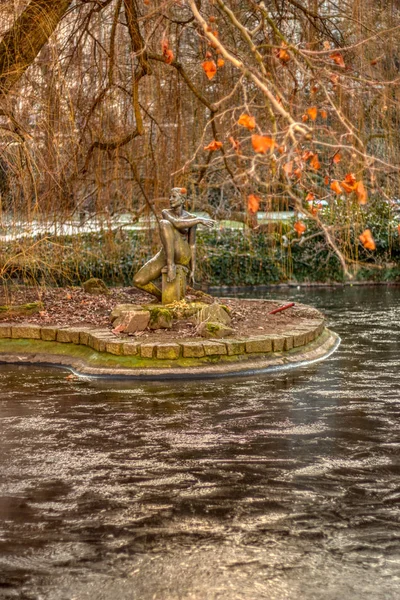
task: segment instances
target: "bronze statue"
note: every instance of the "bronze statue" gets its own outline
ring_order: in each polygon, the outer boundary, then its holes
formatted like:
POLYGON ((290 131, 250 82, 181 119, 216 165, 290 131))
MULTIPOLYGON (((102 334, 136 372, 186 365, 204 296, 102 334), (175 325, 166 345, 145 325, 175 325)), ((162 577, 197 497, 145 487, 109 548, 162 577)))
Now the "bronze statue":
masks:
POLYGON ((212 219, 200 217, 190 214, 183 208, 186 200, 186 190, 182 188, 172 188, 170 199, 170 208, 162 210, 162 218, 159 222, 160 234, 162 246, 158 253, 143 266, 136 274, 133 281, 134 286, 151 294, 160 300, 163 292, 152 282, 161 275, 166 267, 166 282, 174 282, 177 275, 176 270, 177 264, 190 269, 190 278, 194 283, 194 278, 196 259, 196 251, 195 242, 197 225, 201 224, 209 228, 213 227, 215 223, 212 219))

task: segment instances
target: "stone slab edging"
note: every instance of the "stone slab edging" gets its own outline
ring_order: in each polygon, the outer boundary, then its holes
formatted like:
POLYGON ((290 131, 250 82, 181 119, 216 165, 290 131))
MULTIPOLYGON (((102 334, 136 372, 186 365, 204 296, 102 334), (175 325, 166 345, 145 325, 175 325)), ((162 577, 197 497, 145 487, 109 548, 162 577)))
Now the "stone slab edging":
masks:
POLYGON ((142 359, 154 359, 158 361, 174 361, 179 359, 237 357, 238 361, 245 355, 265 354, 289 351, 294 348, 300 348, 312 342, 320 336, 324 329, 325 318, 302 319, 298 325, 283 333, 221 339, 205 339, 193 338, 186 340, 176 340, 165 342, 148 340, 141 342, 122 339, 115 336, 108 328, 42 326, 33 324, 23 324, 0 323, 0 339, 30 340, 33 345, 37 341, 86 346, 98 352, 123 357, 136 357, 142 359))
MULTIPOLYGON (((4 352, 5 340, 0 340, 0 363, 7 364, 30 364, 46 366, 67 368, 79 376, 94 378, 148 380, 207 379, 212 378, 246 376, 257 374, 277 373, 292 369, 310 365, 328 358, 338 347, 341 339, 334 333, 325 328, 321 335, 315 340, 302 347, 294 348, 287 352, 270 353, 269 355, 246 355, 244 360, 232 360, 233 357, 226 356, 224 360, 215 364, 207 363, 198 364, 199 359, 187 359, 194 364, 185 367, 171 366, 167 368, 154 368, 150 366, 139 368, 125 368, 121 366, 104 366, 100 364, 93 365, 93 360, 106 354, 94 351, 86 357, 81 358, 66 354, 62 355, 43 352, 35 352, 32 343, 26 347, 14 348, 15 344, 21 344, 22 340, 9 340, 9 352, 4 352)), ((56 344, 58 348, 63 344, 56 344)), ((84 352, 89 352, 87 347, 84 352)), ((42 346, 41 342, 37 343, 42 346)))

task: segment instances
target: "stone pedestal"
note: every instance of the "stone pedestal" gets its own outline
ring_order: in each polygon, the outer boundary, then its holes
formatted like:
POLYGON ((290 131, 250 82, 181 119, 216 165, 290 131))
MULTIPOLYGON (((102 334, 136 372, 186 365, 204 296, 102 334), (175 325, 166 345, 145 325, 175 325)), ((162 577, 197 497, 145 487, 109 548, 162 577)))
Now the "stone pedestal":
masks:
POLYGON ((189 270, 187 267, 180 265, 176 265, 176 278, 171 282, 167 282, 167 267, 162 268, 162 304, 170 304, 185 298, 186 290, 186 281, 189 270))

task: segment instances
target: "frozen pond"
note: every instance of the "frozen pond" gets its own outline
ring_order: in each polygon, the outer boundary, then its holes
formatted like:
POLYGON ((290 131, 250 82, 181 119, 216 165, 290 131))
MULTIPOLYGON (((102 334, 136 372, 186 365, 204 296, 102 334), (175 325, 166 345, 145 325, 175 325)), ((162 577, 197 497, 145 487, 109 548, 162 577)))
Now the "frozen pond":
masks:
POLYGON ((37 368, 0 366, 0 597, 27 600, 297 600, 398 599, 400 590, 400 288, 353 288, 340 289, 274 291, 265 295, 313 304, 327 313, 331 326, 343 338, 340 348, 328 361, 274 377, 167 383, 121 383, 66 379, 66 371, 37 368))

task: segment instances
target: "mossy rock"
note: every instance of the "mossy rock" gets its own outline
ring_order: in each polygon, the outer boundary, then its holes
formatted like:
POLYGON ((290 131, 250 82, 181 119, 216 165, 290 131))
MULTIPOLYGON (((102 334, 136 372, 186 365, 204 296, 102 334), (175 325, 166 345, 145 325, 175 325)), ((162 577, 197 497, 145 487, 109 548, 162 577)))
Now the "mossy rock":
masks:
POLYGON ((213 303, 202 308, 196 315, 196 319, 198 323, 206 321, 213 323, 220 323, 226 326, 229 326, 231 322, 231 318, 229 313, 224 307, 217 303, 213 303))
POLYGON ((83 283, 82 286, 85 292, 92 295, 104 295, 110 293, 106 285, 102 279, 96 278, 91 278, 83 283))
POLYGON ((191 302, 189 303, 185 300, 181 300, 168 305, 158 304, 151 304, 145 305, 142 307, 151 312, 157 309, 161 309, 168 310, 172 315, 173 319, 179 320, 180 319, 187 319, 197 314, 204 308, 208 306, 207 304, 200 302, 191 302))
POLYGON ((6 305, 0 306, 0 319, 8 318, 15 316, 27 316, 38 313, 44 310, 44 304, 40 301, 35 302, 18 305, 6 305))
POLYGON ((215 322, 204 321, 199 325, 198 332, 201 336, 208 339, 212 338, 221 339, 228 337, 234 334, 234 330, 231 328, 221 323, 215 322))
POLYGON ((150 308, 150 319, 149 328, 153 330, 162 329, 168 329, 172 328, 173 316, 172 311, 164 307, 159 306, 155 306, 150 308))

